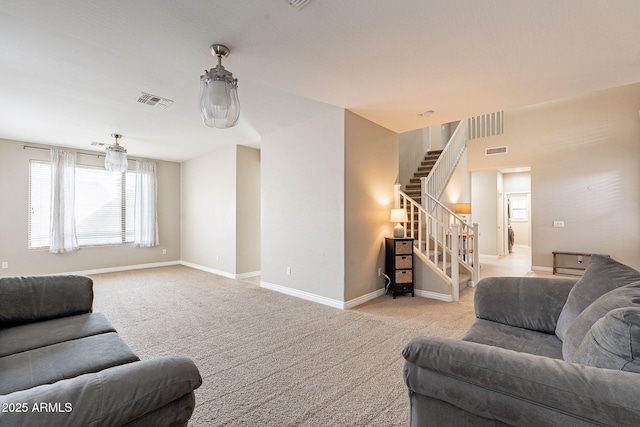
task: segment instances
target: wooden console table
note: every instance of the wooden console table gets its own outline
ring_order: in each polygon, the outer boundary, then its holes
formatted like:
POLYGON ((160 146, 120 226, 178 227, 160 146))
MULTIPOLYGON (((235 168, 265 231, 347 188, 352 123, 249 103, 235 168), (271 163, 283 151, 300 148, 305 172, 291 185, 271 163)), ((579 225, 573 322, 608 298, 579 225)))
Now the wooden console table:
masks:
POLYGON ((581 275, 589 264, 591 253, 573 252, 553 251, 553 274, 556 274, 559 269, 565 270, 569 270, 571 271, 565 274, 574 274, 581 275))

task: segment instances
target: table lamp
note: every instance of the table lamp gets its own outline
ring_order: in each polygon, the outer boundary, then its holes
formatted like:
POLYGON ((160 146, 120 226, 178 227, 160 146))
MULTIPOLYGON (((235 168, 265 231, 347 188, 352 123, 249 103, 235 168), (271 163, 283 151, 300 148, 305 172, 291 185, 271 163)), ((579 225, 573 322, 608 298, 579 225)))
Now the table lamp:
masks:
POLYGON ((402 223, 406 223, 408 221, 408 217, 406 209, 403 208, 391 209, 390 222, 397 224, 394 228, 394 238, 405 238, 405 231, 404 227, 402 223))

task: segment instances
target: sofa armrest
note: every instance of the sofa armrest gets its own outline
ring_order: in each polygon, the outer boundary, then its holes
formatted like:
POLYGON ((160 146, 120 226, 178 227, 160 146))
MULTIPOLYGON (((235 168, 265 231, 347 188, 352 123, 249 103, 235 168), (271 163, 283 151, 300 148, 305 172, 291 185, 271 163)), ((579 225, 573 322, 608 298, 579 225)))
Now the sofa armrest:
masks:
POLYGON ((491 277, 482 279, 478 282, 474 297, 475 314, 479 318, 513 326, 554 334, 557 321, 571 289, 578 279, 567 279, 524 277, 491 277))
POLYGON ((54 426, 121 426, 168 404, 191 392, 201 385, 202 381, 198 369, 190 359, 183 357, 162 357, 154 359, 126 364, 46 385, 42 385, 31 389, 0 396, 0 425, 39 427, 54 426))
POLYGON ((0 326, 19 324, 91 312, 93 299, 93 282, 90 277, 77 275, 45 275, 43 276, 27 276, 5 277, 0 278, 0 326))
POLYGON ((546 357, 527 354, 471 342, 435 337, 421 337, 411 341, 402 352, 406 360, 404 370, 405 381, 411 393, 416 393, 446 402, 468 412, 484 418, 499 420, 511 425, 547 425, 551 419, 557 425, 640 425, 640 408, 637 403, 637 397, 640 393, 639 374, 584 366, 546 357))

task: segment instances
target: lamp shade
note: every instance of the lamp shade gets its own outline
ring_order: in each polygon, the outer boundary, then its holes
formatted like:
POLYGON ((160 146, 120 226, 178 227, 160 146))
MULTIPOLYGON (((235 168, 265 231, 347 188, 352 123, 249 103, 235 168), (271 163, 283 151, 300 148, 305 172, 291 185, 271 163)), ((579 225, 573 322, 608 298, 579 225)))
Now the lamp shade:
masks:
POLYGON ((408 221, 408 217, 406 209, 400 208, 398 209, 392 209, 391 212, 390 218, 390 222, 397 223, 406 222, 408 221))
POLYGON ((224 128, 228 128, 237 125, 240 113, 240 108, 237 87, 237 80, 223 74, 218 74, 214 72, 206 74, 201 77, 201 100, 200 104, 202 121, 209 127, 224 128))
POLYGON ((225 45, 215 44, 211 46, 211 53, 218 58, 218 65, 207 71, 200 77, 201 85, 200 107, 201 117, 206 126, 220 128, 229 128, 237 125, 240 114, 240 107, 238 93, 238 81, 234 78, 232 73, 225 69, 222 65, 221 60, 229 55, 230 51, 225 45))
POLYGON ((469 203, 457 203, 455 206, 455 213, 458 214, 462 214, 466 215, 471 213, 471 204, 469 203))
POLYGON ((125 172, 128 168, 128 162, 127 157, 125 151, 116 150, 112 149, 107 149, 106 153, 105 164, 105 170, 112 172, 125 172))
POLYGON ((105 168, 107 171, 121 173, 127 171, 128 167, 127 150, 117 142, 123 136, 119 134, 111 134, 116 139, 115 144, 110 146, 106 148, 105 164, 105 168))

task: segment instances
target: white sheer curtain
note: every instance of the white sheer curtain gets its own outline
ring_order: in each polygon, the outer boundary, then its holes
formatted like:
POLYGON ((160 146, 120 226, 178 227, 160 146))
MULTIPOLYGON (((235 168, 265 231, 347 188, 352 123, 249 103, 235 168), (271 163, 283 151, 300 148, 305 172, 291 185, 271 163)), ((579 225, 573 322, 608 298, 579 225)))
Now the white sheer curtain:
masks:
POLYGON ((75 167, 76 153, 70 151, 51 149, 51 175, 50 250, 51 253, 63 253, 77 250, 79 246, 76 233, 75 220, 75 167))
POLYGON ((142 247, 149 247, 159 245, 159 240, 157 220, 157 189, 156 162, 148 161, 136 160, 136 184, 135 197, 134 220, 134 245, 142 247))

